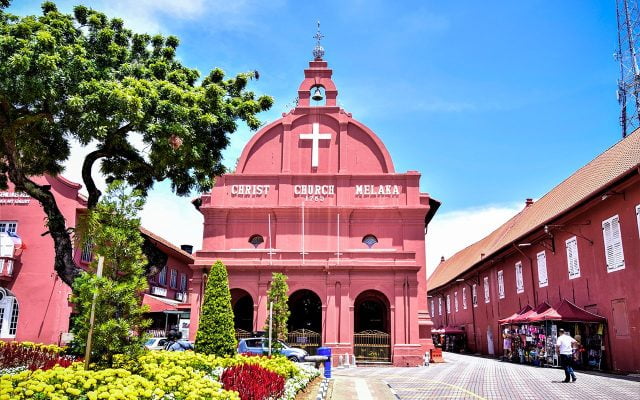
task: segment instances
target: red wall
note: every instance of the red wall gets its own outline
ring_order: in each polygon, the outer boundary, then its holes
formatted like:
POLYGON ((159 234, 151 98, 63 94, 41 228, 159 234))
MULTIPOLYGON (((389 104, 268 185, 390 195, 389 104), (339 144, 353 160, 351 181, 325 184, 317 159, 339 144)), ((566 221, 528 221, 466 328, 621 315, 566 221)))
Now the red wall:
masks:
MULTIPOLYGON (((550 223, 563 227, 551 228, 555 241, 555 254, 540 243, 520 248, 524 254, 511 249, 489 258, 478 268, 465 276, 465 282, 454 282, 440 289, 445 298, 448 293, 451 297, 451 314, 445 314, 443 299, 443 316, 438 315, 437 293, 430 291, 429 305, 435 301, 434 326, 466 326, 469 348, 474 349, 473 318, 469 288, 467 310, 463 310, 461 299, 459 312, 455 312, 453 305, 453 293, 458 290, 460 297, 464 284, 478 278, 478 305, 475 309, 475 326, 479 352, 488 354, 487 331, 491 330, 496 355, 502 352, 498 320, 509 316, 527 304, 534 305, 534 293, 538 304, 544 300, 553 305, 564 297, 577 305, 608 319, 605 345, 610 369, 625 371, 640 371, 640 295, 638 289, 640 278, 640 235, 635 207, 640 205, 640 178, 636 174, 623 184, 609 189, 609 193, 618 192, 604 199, 598 196, 561 219, 550 223), (625 269, 612 272, 607 271, 605 255, 602 222, 615 215, 619 216, 625 263, 625 269), (569 280, 565 240, 577 236, 580 277, 569 280), (544 249, 546 253, 548 280, 548 287, 539 288, 536 254, 544 249), (525 292, 516 294, 515 263, 522 261, 525 292), (504 272, 505 299, 499 299, 497 273, 500 269, 504 272), (491 301, 485 305, 483 282, 485 276, 489 276, 491 301), (614 317, 614 308, 618 311, 614 317)), ((520 242, 524 244, 544 234, 541 228, 520 242)), ((550 241, 545 239, 544 243, 548 248, 550 241)))

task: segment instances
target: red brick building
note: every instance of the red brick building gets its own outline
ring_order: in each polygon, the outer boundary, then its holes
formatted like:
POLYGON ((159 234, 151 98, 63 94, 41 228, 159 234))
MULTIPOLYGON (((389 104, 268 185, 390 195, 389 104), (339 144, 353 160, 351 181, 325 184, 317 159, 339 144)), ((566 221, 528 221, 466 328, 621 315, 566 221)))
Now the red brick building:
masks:
MULTIPOLYGON (((0 245, 2 252, 0 256, 0 340, 12 340, 59 344, 68 340, 69 324, 72 308, 68 300, 71 290, 58 276, 53 267, 54 257, 53 241, 49 235, 42 235, 45 230, 45 214, 38 202, 11 189, 0 193, 0 245), (11 247, 9 242, 18 237, 22 244, 11 247), (10 239, 9 234, 16 236, 10 239)), ((159 275, 150 279, 149 293, 145 294, 144 302, 150 305, 155 328, 164 330, 165 325, 179 327, 188 333, 189 319, 189 307, 187 295, 191 271, 188 265, 194 261, 191 255, 149 231, 142 229, 142 233, 150 242, 167 256, 167 263, 159 275)), ((50 186, 68 226, 73 227, 86 212, 86 200, 79 192, 81 185, 69 181, 60 176, 56 177, 45 176, 33 178, 37 183, 50 186)), ((78 248, 74 249, 74 259, 79 266, 87 266, 92 257, 90 249, 78 248)))
POLYGON ((605 317, 603 366, 613 370, 640 371, 640 293, 637 287, 640 278, 640 131, 636 131, 594 159, 535 202, 528 201, 523 210, 486 237, 441 262, 428 281, 429 305, 435 327, 464 328, 469 350, 485 354, 502 354, 504 344, 501 335, 503 328, 498 321, 513 314, 527 305, 535 307, 546 301, 552 306, 565 299, 591 313, 605 317))

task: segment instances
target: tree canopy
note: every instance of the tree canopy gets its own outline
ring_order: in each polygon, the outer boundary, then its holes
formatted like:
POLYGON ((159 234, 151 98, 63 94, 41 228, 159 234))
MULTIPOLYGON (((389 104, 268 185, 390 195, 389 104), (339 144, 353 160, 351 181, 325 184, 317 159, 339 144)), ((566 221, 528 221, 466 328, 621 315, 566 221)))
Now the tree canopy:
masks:
POLYGON ((182 64, 176 57, 179 41, 177 37, 135 33, 126 28, 123 19, 112 18, 84 6, 76 6, 72 15, 61 13, 53 2, 42 3, 42 15, 19 17, 3 11, 5 0, 0 5, 0 94, 0 189, 6 189, 9 182, 41 203, 48 217, 47 224, 56 248, 55 269, 69 285, 80 271, 73 262, 70 234, 49 188, 35 183, 29 177, 47 174, 56 175, 62 172, 74 141, 95 146, 95 150, 86 155, 82 170, 83 182, 88 191, 88 207, 94 208, 101 196, 90 170, 97 161, 108 182, 121 179, 144 194, 158 181, 169 179, 173 189, 179 196, 210 189, 215 177, 225 172, 220 153, 229 143, 229 135, 235 131, 239 121, 244 121, 252 130, 261 126, 257 114, 272 107, 272 98, 257 95, 247 89, 247 83, 258 75, 256 71, 227 78, 221 69, 214 69, 201 79, 199 72, 182 64))

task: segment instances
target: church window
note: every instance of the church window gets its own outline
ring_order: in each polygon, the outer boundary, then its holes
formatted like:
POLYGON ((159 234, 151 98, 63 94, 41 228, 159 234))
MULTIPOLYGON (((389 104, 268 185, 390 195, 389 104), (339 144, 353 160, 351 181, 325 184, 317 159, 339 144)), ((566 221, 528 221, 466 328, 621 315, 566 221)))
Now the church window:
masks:
POLYGON ((263 243, 264 243, 264 240, 262 236, 258 234, 255 234, 251 236, 248 241, 250 243, 255 247, 253 248, 258 248, 258 246, 263 243))
POLYGON ((368 246, 368 248, 372 248, 374 245, 378 243, 376 236, 370 234, 363 237, 362 242, 368 246))

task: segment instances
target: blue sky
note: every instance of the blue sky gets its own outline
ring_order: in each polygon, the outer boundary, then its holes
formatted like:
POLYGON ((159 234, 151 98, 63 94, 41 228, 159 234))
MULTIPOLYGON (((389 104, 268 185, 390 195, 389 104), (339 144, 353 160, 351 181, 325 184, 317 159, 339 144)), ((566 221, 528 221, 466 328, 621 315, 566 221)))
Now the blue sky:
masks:
MULTIPOLYGON (((188 65, 199 69, 203 74, 218 65, 230 74, 257 69, 262 77, 251 89, 274 96, 275 107, 261 117, 270 122, 289 109, 312 52, 316 21, 320 19, 326 58, 333 70, 340 105, 376 132, 391 152, 397 171, 418 170, 423 174, 421 188, 444 203, 427 238, 430 267, 442 255, 448 256, 490 231, 523 206, 526 197, 538 198, 621 138, 615 92, 618 73, 612 55, 617 47, 615 1, 463 1, 453 2, 431 1, 297 1, 114 0, 108 1, 57 1, 61 9, 70 11, 73 4, 83 3, 114 16, 121 16, 134 30, 177 35, 182 41, 177 55, 188 65)), ((143 217, 143 223, 175 243, 186 240, 171 222, 163 225, 154 217, 176 201, 165 186, 160 184, 149 200, 159 199, 143 217)), ((243 128, 233 136, 232 143, 224 156, 231 167, 252 133, 243 128)), ((186 209, 176 218, 193 221, 194 227, 186 237, 198 247, 200 216, 186 209)), ((14 0, 9 12, 31 14, 39 12, 40 1, 14 0)), ((66 174, 72 178, 77 175, 72 161, 66 174)))

